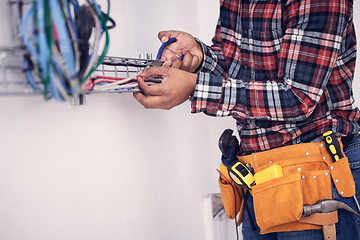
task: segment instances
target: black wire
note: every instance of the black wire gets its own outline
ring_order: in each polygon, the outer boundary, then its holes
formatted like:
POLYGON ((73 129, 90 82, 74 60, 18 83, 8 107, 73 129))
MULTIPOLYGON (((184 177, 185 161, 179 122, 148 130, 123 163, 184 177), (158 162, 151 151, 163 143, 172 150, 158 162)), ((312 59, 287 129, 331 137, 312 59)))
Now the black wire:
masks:
POLYGON ((102 65, 117 66, 122 66, 139 67, 145 67, 149 64, 147 63, 139 63, 123 62, 116 62, 118 63, 113 62, 103 61, 102 65))
POLYGON ((237 216, 236 206, 237 208, 236 203, 236 196, 235 187, 230 183, 229 183, 233 190, 234 195, 235 209, 234 207, 235 211, 235 218, 234 216, 235 223, 236 235, 236 239, 239 240, 239 236, 237 222, 236 214, 237 216))
POLYGON ((24 4, 22 0, 20 0, 18 3, 18 13, 21 18, 23 15, 23 4, 24 4))
POLYGON ((107 26, 108 30, 112 29, 116 27, 116 24, 114 20, 109 16, 105 13, 101 11, 102 14, 104 18, 108 17, 108 19, 106 20, 110 21, 111 25, 109 26, 107 26))
POLYGON ((76 25, 78 33, 78 47, 80 55, 80 69, 79 78, 81 79, 86 69, 88 63, 89 51, 89 41, 92 31, 92 30, 95 25, 95 23, 92 15, 90 11, 87 6, 83 5, 82 5, 79 10, 78 17, 77 15, 76 21, 76 25))
POLYGON ((245 208, 249 217, 250 223, 252 227, 253 231, 256 231, 256 227, 254 222, 252 218, 251 217, 249 208, 247 204, 247 202, 245 198, 245 193, 244 189, 241 188, 242 193, 243 195, 245 208))

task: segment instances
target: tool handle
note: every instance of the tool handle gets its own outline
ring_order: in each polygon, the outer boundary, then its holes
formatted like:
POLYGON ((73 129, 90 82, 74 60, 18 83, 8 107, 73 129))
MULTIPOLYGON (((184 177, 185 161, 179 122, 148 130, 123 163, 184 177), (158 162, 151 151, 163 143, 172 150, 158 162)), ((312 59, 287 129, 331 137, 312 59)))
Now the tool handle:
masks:
POLYGON ((322 227, 323 231, 324 239, 329 240, 336 240, 336 229, 335 224, 330 224, 332 225, 323 225, 322 227))
MULTIPOLYGON (((164 49, 170 44, 175 42, 178 40, 175 38, 170 38, 167 42, 163 43, 159 49, 159 51, 158 51, 156 59, 161 59, 164 49)), ((182 61, 184 57, 184 56, 183 54, 180 58, 182 61)))
POLYGON ((338 139, 337 139, 335 135, 332 131, 329 131, 323 134, 325 142, 325 147, 326 145, 327 150, 332 157, 333 161, 334 162, 335 162, 343 158, 344 156, 342 152, 340 143, 338 139))

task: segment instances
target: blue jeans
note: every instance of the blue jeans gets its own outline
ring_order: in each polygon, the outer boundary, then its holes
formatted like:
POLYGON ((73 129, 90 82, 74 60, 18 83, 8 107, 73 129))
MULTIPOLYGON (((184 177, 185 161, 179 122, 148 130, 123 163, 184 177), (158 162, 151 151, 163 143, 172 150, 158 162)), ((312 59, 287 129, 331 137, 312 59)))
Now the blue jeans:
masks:
MULTIPOLYGON (((272 233, 261 235, 260 230, 256 223, 253 204, 253 200, 251 194, 246 194, 246 204, 248 205, 250 216, 244 208, 242 229, 243 239, 246 240, 297 240, 295 239, 304 240, 324 240, 322 230, 310 230, 302 231, 284 232, 272 233), (256 226, 255 232, 253 229, 250 222, 250 217, 256 226)), ((336 224, 337 240, 360 240, 360 218, 342 209, 338 211, 339 222, 336 224)), ((356 197, 360 203, 360 137, 356 137, 352 142, 347 149, 345 153, 348 158, 349 162, 354 178, 356 185, 356 197)), ((333 199, 341 201, 345 203, 359 213, 360 210, 357 207, 354 198, 344 198, 339 195, 333 183, 333 199)))

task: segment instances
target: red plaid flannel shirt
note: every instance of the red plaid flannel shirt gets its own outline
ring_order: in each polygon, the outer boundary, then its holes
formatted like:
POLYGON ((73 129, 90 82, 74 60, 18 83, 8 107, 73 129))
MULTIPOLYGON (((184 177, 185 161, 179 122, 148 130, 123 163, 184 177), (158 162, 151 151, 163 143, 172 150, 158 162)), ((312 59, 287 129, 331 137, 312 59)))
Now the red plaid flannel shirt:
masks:
POLYGON ((204 61, 198 76, 197 84, 192 101, 192 112, 201 112, 213 116, 231 116, 236 119, 243 153, 262 151, 286 145, 318 140, 324 131, 332 130, 339 136, 345 136, 359 131, 360 121, 360 112, 354 104, 352 85, 354 75, 356 52, 356 40, 353 22, 353 1, 345 0, 221 0, 220 16, 213 41, 213 46, 209 47, 202 43, 204 54, 204 61))

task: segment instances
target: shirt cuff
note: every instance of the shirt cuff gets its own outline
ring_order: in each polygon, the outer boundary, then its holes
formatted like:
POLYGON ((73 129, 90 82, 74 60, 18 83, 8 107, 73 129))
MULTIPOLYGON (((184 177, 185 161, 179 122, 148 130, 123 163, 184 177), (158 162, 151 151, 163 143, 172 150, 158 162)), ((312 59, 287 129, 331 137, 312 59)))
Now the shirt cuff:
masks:
POLYGON ((215 116, 221 100, 222 92, 222 86, 223 82, 222 78, 216 76, 209 73, 199 72, 197 77, 197 81, 194 93, 191 97, 192 107, 192 113, 203 112, 215 116))
POLYGON ((198 73, 199 71, 206 72, 210 72, 215 70, 217 64, 217 60, 218 60, 214 50, 207 46, 207 45, 197 38, 194 39, 200 44, 201 48, 202 46, 203 58, 202 62, 200 65, 196 70, 195 73, 198 73))

